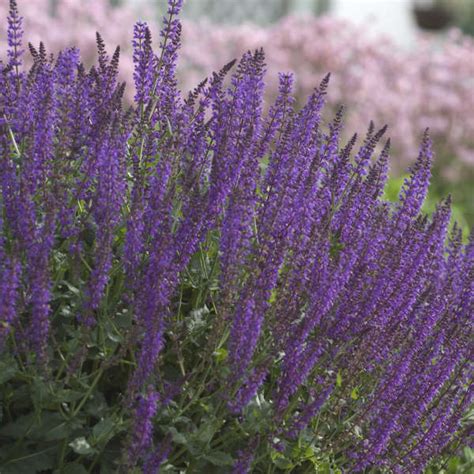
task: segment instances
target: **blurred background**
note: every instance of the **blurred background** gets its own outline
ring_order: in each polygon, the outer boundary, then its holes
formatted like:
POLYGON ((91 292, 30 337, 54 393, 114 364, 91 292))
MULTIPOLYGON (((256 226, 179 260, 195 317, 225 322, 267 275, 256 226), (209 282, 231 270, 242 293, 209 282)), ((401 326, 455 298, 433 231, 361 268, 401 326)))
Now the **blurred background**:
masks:
MULTIPOLYGON (((328 71, 332 73, 328 99, 327 121, 331 118, 330 110, 341 104, 346 106, 346 134, 364 133, 370 120, 379 126, 388 124, 393 146, 391 168, 392 177, 387 190, 387 197, 394 200, 407 168, 415 160, 419 141, 424 129, 429 126, 435 144, 436 158, 433 173, 433 185, 425 210, 432 211, 435 201, 449 193, 454 194, 454 216, 466 229, 474 224, 474 37, 474 0, 186 0, 184 8, 183 43, 178 76, 183 90, 191 88, 204 77, 246 50, 262 46, 266 51, 268 100, 276 93, 277 71, 295 71, 297 100, 301 103, 328 71)), ((71 45, 80 47, 85 63, 92 64, 96 59, 95 32, 100 30, 111 52, 117 44, 122 48, 122 78, 128 82, 128 101, 133 97, 131 46, 132 24, 138 19, 148 20, 154 32, 157 45, 159 26, 166 7, 166 0, 17 0, 25 21, 27 40, 37 45, 41 39, 52 53, 71 45)), ((5 20, 0 22, 0 56, 4 55, 6 47, 5 20)), ((9 0, 0 0, 0 17, 6 18, 9 0)))

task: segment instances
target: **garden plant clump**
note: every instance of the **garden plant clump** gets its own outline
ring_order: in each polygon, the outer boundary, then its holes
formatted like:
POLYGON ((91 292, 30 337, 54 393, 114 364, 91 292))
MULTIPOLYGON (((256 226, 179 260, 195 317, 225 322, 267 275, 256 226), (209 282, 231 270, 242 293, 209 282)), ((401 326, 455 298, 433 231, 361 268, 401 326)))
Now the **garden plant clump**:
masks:
POLYGON ((441 202, 431 217, 420 212, 429 185, 432 154, 428 131, 423 136, 419 154, 395 204, 383 200, 390 145, 385 129, 370 124, 365 138, 342 143, 343 110, 327 125, 322 116, 329 76, 325 77, 301 109, 295 106, 292 74, 279 74, 279 95, 268 108, 263 105, 265 61, 262 49, 247 53, 225 66, 183 97, 177 87, 176 70, 181 28, 178 18, 182 0, 170 0, 156 54, 148 25, 139 21, 134 29, 135 105, 126 111, 121 103, 125 85, 118 82, 119 49, 109 56, 101 36, 97 34, 98 64, 88 70, 81 64, 78 50, 70 47, 53 58, 43 45, 29 45, 33 66, 23 69, 22 21, 15 0, 10 0, 7 59, 0 66, 0 473, 179 473, 373 472, 418 473, 427 469, 460 468, 462 448, 472 442, 474 238, 466 242, 456 224, 450 228, 450 197, 441 202))

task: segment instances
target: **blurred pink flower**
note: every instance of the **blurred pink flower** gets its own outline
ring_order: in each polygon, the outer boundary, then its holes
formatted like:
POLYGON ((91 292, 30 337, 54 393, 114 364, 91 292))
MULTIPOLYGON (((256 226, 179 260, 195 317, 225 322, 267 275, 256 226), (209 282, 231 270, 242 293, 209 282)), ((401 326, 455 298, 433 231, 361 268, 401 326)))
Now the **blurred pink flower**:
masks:
POLYGON ((269 72, 270 89, 276 94, 276 72, 294 70, 297 78, 296 88, 301 102, 328 71, 332 73, 328 97, 329 104, 335 107, 342 103, 347 108, 346 129, 363 132, 371 118, 379 125, 387 123, 394 147, 392 164, 400 170, 415 159, 421 132, 429 126, 437 149, 437 163, 440 168, 454 168, 443 172, 444 176, 460 176, 454 169, 466 168, 471 174, 474 170, 474 54, 474 40, 453 29, 444 37, 421 36, 412 50, 407 51, 393 44, 389 39, 343 20, 327 17, 286 17, 269 28, 247 25, 231 27, 202 24, 187 24, 184 29, 183 74, 183 87, 189 87, 210 70, 219 68, 231 56, 238 56, 245 50, 263 46, 266 53, 269 72))
MULTIPOLYGON (((374 120, 379 126, 387 122, 394 147, 392 165, 401 170, 416 157, 420 136, 425 127, 430 127, 437 152, 437 164, 445 177, 456 177, 474 170, 474 40, 453 29, 444 38, 422 37, 412 50, 406 51, 395 45, 387 38, 345 21, 325 16, 286 17, 269 28, 247 24, 232 27, 185 21, 183 28, 183 49, 181 55, 180 76, 183 89, 191 88, 204 77, 247 50, 263 46, 266 52, 269 73, 267 77, 270 94, 277 91, 277 71, 295 71, 297 93, 301 103, 328 71, 332 73, 328 101, 333 108, 342 103, 346 106, 346 129, 364 132, 369 120, 374 120)), ((127 99, 133 98, 131 46, 129 40, 134 22, 140 18, 150 20, 152 30, 157 31, 161 13, 152 8, 138 11, 125 3, 114 8, 105 0, 56 0, 57 8, 52 17, 49 0, 20 0, 20 9, 26 23, 26 39, 35 44, 43 40, 49 51, 55 52, 64 47, 74 45, 79 46, 86 64, 94 63, 96 56, 95 31, 100 30, 110 52, 117 45, 122 46, 121 78, 129 83, 127 99)), ((0 23, 0 52, 4 53, 6 37, 4 29, 6 22, 0 23)), ((0 3, 0 17, 6 18, 8 1, 0 3)), ((155 33, 154 41, 159 42, 155 33)))

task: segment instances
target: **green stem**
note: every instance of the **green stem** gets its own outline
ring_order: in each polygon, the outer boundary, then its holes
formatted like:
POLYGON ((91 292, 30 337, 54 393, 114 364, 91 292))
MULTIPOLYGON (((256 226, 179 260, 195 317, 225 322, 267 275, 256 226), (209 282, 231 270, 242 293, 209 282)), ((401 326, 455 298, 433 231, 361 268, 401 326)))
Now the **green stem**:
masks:
POLYGON ((23 461, 27 459, 29 459, 52 450, 56 449, 56 446, 52 446, 44 450, 31 454, 17 458, 8 460, 4 465, 5 466, 9 464, 18 462, 19 461, 23 461))
POLYGON ((67 446, 68 437, 65 437, 63 440, 61 448, 61 451, 59 459, 59 471, 61 472, 63 468, 64 464, 65 455, 67 446))
POLYGON ((181 447, 175 454, 175 455, 170 457, 169 460, 169 461, 171 464, 175 464, 179 459, 187 450, 187 448, 185 447, 181 447))
POLYGON ((92 393, 92 392, 99 381, 103 373, 103 369, 99 369, 99 370, 96 376, 91 385, 87 391, 85 395, 78 405, 74 410, 71 415, 71 418, 73 418, 77 415, 92 393))

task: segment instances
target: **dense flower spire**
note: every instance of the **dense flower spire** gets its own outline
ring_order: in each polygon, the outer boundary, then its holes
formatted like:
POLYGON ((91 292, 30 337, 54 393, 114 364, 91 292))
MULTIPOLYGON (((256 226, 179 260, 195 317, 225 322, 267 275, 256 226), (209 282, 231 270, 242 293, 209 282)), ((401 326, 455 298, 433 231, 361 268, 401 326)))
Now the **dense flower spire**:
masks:
POLYGON ((8 29, 7 33, 8 37, 8 66, 16 70, 16 75, 18 75, 18 69, 22 64, 22 56, 24 52, 22 48, 22 44, 23 30, 22 26, 23 22, 23 18, 19 14, 18 8, 16 0, 10 0, 10 7, 8 19, 8 29))
POLYGON ((131 440, 128 452, 128 460, 129 466, 133 466, 137 461, 138 457, 146 453, 147 448, 149 448, 152 442, 153 427, 152 422, 157 410, 157 404, 159 399, 159 395, 152 391, 145 396, 140 396, 137 404, 135 416, 135 425, 133 428, 131 435, 131 440))

